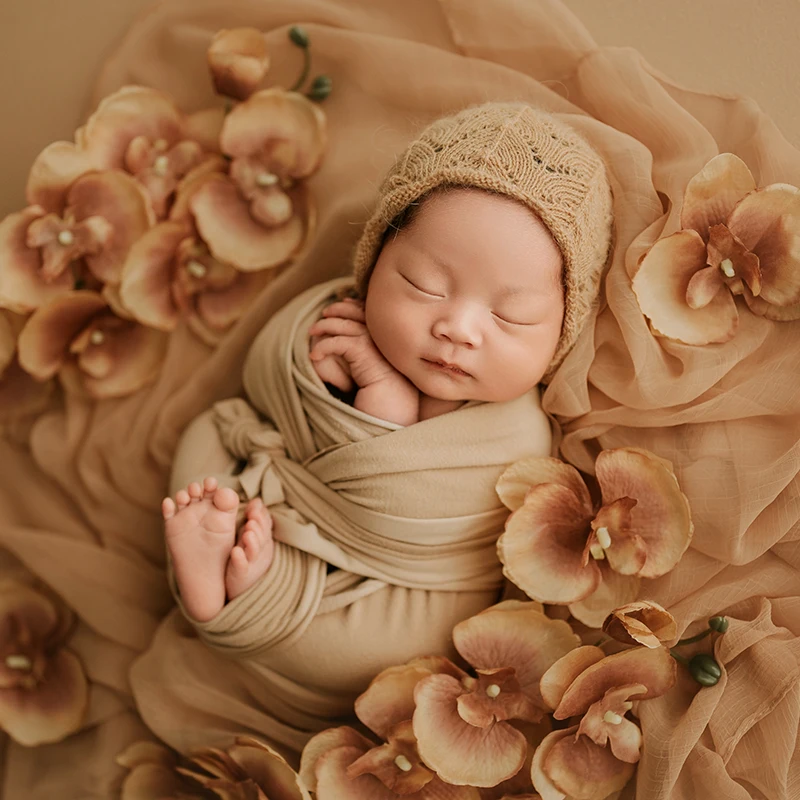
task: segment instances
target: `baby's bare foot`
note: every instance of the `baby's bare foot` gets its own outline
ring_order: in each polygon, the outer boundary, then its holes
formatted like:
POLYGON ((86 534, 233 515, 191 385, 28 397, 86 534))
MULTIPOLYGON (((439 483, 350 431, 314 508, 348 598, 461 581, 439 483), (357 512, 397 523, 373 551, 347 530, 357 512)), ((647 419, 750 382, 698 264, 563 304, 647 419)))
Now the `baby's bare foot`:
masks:
POLYGON ((260 499, 256 498, 249 502, 246 511, 246 519, 242 526, 239 537, 239 543, 231 550, 225 577, 228 600, 233 599, 248 589, 267 571, 273 559, 274 545, 272 534, 272 517, 260 499))
POLYGON ((172 561, 174 573, 184 607, 191 617, 202 622, 212 619, 225 605, 225 571, 228 557, 235 540, 236 514, 239 501, 237 493, 228 488, 219 488, 216 478, 207 477, 201 485, 195 482, 177 493, 175 499, 165 498, 162 503, 162 511, 165 522, 165 537, 172 561))

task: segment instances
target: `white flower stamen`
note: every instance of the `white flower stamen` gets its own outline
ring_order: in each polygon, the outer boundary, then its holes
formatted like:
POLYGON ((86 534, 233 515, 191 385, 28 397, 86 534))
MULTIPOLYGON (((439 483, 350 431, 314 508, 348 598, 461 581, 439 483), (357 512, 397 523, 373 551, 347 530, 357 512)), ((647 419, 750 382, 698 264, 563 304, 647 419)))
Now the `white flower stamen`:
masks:
POLYGON ((485 691, 487 696, 494 700, 501 692, 501 688, 496 684, 492 684, 487 687, 485 691))
POLYGON ((408 772, 412 769, 412 765, 406 756, 401 754, 397 756, 394 760, 395 765, 402 771, 408 772))
POLYGON ((266 172, 261 172, 256 177, 256 184, 261 187, 270 187, 276 185, 279 181, 278 176, 272 173, 266 172))
POLYGON ((10 669, 25 671, 30 671, 32 668, 32 662, 30 658, 24 655, 18 654, 11 654, 5 657, 5 665, 10 669))
POLYGON ((186 265, 187 272, 194 277, 199 278, 203 278, 207 273, 207 267, 199 261, 191 260, 186 265))
POLYGON ((610 710, 606 711, 603 718, 604 722, 615 725, 618 725, 622 723, 623 717, 618 714, 610 710))
POLYGON ((168 147, 168 143, 166 139, 160 138, 154 142, 154 150, 161 152, 166 151, 168 147))
POLYGON ((596 560, 601 560, 605 559, 605 552, 601 546, 597 543, 593 543, 590 547, 590 553, 592 557, 596 560))
POLYGON ((102 344, 105 340, 105 336, 103 332, 99 330, 93 330, 90 335, 90 343, 94 345, 98 345, 102 344))
POLYGON ((67 246, 71 245, 74 241, 74 236, 72 232, 68 230, 63 230, 59 232, 57 239, 59 243, 63 246, 67 246))
POLYGON ((633 707, 633 703, 629 701, 625 701, 622 705, 625 710, 628 711, 632 709, 633 707))
POLYGON ((596 536, 597 540, 600 545, 604 550, 608 549, 611 545, 612 541, 609 533, 607 527, 601 527, 596 530, 596 536))
POLYGON ((159 176, 164 176, 167 174, 169 166, 169 158, 165 155, 159 155, 155 160, 153 166, 154 172, 159 176))
POLYGON ((727 278, 731 278, 735 277, 735 271, 733 265, 732 259, 724 259, 720 264, 720 268, 723 273, 727 278))

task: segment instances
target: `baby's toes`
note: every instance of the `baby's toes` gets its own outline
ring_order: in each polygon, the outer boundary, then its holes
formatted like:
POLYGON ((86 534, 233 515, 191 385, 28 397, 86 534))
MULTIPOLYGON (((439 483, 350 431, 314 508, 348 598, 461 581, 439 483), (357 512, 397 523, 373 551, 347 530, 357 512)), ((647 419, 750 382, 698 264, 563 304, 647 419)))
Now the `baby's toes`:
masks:
POLYGON ((175 499, 176 504, 178 511, 188 506, 191 500, 190 496, 185 489, 180 489, 176 494, 175 499))
POLYGON ((204 479, 203 484, 204 495, 207 497, 214 493, 218 486, 218 481, 214 476, 209 476, 204 479))
POLYGON ((162 500, 162 504, 161 506, 163 519, 166 520, 171 519, 174 515, 176 511, 176 506, 174 501, 169 497, 167 497, 162 500))
POLYGON ((203 487, 197 482, 191 482, 187 488, 188 493, 192 501, 200 500, 203 496, 203 487))
POLYGON ((253 529, 245 529, 242 533, 240 544, 249 562, 255 561, 261 549, 261 543, 257 534, 253 529))
POLYGON ((248 566, 248 559, 242 546, 238 545, 232 548, 229 558, 228 571, 236 578, 245 574, 248 566))
POLYGON ((237 508, 239 502, 239 498, 236 492, 232 489, 225 487, 216 490, 213 495, 213 503, 220 511, 231 511, 237 508))

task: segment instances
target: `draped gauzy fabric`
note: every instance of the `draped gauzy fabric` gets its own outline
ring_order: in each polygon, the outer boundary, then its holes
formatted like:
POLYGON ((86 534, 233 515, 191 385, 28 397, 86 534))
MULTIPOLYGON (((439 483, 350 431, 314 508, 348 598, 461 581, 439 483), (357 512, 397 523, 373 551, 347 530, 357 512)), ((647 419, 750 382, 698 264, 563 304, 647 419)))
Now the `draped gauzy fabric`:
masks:
MULTIPOLYGON (((111 798, 122 776, 112 756, 146 731, 130 686, 131 667, 144 652, 172 643, 159 675, 133 666, 138 695, 164 696, 164 712, 150 706, 143 718, 159 735, 183 746, 226 742, 235 731, 271 734, 277 719, 303 715, 290 694, 277 696, 260 674, 244 669, 242 661, 221 657, 208 667, 208 647, 174 609, 166 581, 159 501, 166 492, 177 440, 189 423, 217 401, 239 393, 243 360, 256 334, 276 310, 304 289, 347 272, 351 248, 370 212, 380 177, 415 133, 436 117, 485 100, 525 100, 562 115, 594 143, 608 162, 615 198, 616 246, 596 324, 587 329, 545 393, 542 404, 563 426, 562 456, 588 471, 598 450, 626 443, 647 448, 672 461, 696 521, 693 544, 671 574, 643 584, 642 595, 669 607, 683 631, 699 631, 710 614, 726 613, 732 624, 713 649, 725 672, 717 686, 700 690, 685 679, 669 694, 641 705, 645 755, 625 795, 642 800, 711 798, 793 800, 800 795, 798 724, 800 716, 800 500, 798 486, 800 423, 800 325, 760 320, 743 308, 738 334, 727 344, 695 348, 652 337, 629 285, 638 257, 660 236, 676 231, 681 199, 688 180, 718 152, 733 152, 747 163, 761 187, 776 181, 800 186, 800 156, 751 100, 695 93, 654 72, 633 49, 598 48, 577 20, 555 0, 270 0, 178 0, 157 5, 135 24, 103 68, 93 99, 133 82, 169 90, 188 112, 212 102, 204 52, 215 29, 249 24, 266 30, 274 64, 267 81, 289 87, 300 67, 301 55, 287 40, 287 26, 301 22, 311 35, 314 71, 332 75, 335 92, 324 102, 331 135, 326 159, 311 185, 319 210, 317 232, 303 256, 261 294, 244 319, 213 353, 181 327, 174 335, 158 382, 129 398, 98 404, 70 400, 64 410, 41 419, 33 430, 29 450, 0 441, 3 566, 21 565, 54 588, 75 611, 80 622, 69 646, 80 655, 91 684, 91 705, 83 730, 63 742, 30 750, 5 741, 2 798, 111 798), (261 710, 265 692, 274 703, 269 718, 261 710)), ((314 719, 348 713, 350 687, 315 693, 314 719)), ((399 588, 385 615, 420 613, 407 605, 419 591, 399 588)), ((332 622, 320 635, 345 635, 337 614, 324 614, 308 626, 332 622)), ((299 679, 313 685, 321 656, 310 654, 299 679)), ((279 682, 282 665, 275 664, 272 679, 279 682)))
MULTIPOLYGON (((507 464, 525 457, 550 455, 552 443, 550 423, 540 406, 538 389, 507 403, 470 402, 453 412, 407 427, 377 419, 334 398, 317 375, 309 357, 309 328, 350 279, 328 281, 298 296, 273 317, 254 341, 243 370, 246 397, 221 401, 190 425, 177 448, 172 490, 188 484, 200 463, 225 485, 237 488, 243 501, 259 495, 273 516, 276 556, 267 574, 209 622, 195 625, 206 644, 230 657, 250 661, 252 670, 272 663, 277 653, 284 666, 280 690, 284 697, 297 670, 288 651, 303 637, 300 662, 307 662, 309 652, 318 652, 312 685, 363 689, 364 676, 376 667, 373 657, 364 668, 349 639, 361 636, 388 666, 410 656, 451 649, 451 625, 495 601, 503 580, 495 546, 507 513, 493 487, 507 464), (345 674, 329 674, 324 661, 344 642, 308 631, 315 617, 336 612, 348 619, 359 616, 358 629, 346 636, 345 674), (385 616, 383 597, 368 599, 378 591, 393 596, 395 588, 424 592, 423 602, 405 590, 398 593, 426 615, 385 616), (429 635, 434 628, 443 634, 438 642, 429 635)), ((163 642, 137 666, 135 684, 160 669, 170 645, 163 642)), ((163 705, 163 699, 144 690, 136 695, 142 708, 163 705)), ((305 697, 312 692, 306 684, 295 689, 305 697)))

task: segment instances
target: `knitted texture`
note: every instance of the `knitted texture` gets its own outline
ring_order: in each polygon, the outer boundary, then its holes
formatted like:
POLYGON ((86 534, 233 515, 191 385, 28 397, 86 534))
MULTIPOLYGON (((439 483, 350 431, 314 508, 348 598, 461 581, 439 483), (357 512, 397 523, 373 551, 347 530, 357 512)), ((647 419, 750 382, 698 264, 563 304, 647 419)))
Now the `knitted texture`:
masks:
POLYGON ((600 283, 612 240, 612 197, 603 161, 590 145, 567 125, 546 112, 522 103, 487 103, 439 120, 428 126, 397 160, 380 188, 378 203, 355 249, 354 266, 356 282, 363 297, 390 222, 404 209, 438 186, 478 187, 516 199, 533 210, 547 226, 563 255, 565 284, 565 312, 560 339, 552 361, 543 379, 546 383, 569 352, 596 307, 600 283))

